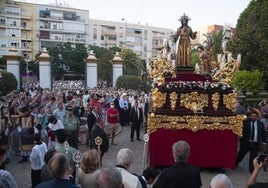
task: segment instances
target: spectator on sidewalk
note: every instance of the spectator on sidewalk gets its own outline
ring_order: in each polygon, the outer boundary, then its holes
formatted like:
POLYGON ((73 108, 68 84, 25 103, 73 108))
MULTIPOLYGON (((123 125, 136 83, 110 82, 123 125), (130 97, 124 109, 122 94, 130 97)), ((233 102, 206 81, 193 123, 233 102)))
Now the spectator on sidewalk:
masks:
POLYGON ((45 163, 42 167, 41 172, 41 180, 42 182, 51 180, 53 178, 49 172, 48 169, 48 163, 49 161, 57 151, 55 148, 52 148, 48 150, 45 154, 44 159, 45 163))
POLYGON ((253 160, 254 171, 253 169, 253 171, 249 179, 248 179, 246 187, 249 188, 267 188, 268 186, 268 182, 256 182, 257 178, 258 175, 262 167, 267 176, 268 174, 268 158, 266 155, 263 159, 263 160, 260 159, 260 155, 253 160))
MULTIPOLYGON (((7 171, 3 169, 0 169, 0 187, 7 188, 18 188, 15 178, 7 171)), ((6 150, 2 148, 0 148, 0 166, 1 166, 5 163, 6 157, 6 150)))
POLYGON ((132 164, 134 160, 134 156, 133 151, 127 148, 125 148, 120 150, 119 149, 116 160, 117 160, 117 164, 116 166, 117 168, 121 173, 123 181, 123 184, 124 188, 142 188, 142 186, 137 176, 134 175, 130 172, 129 171, 132 164))
POLYGON ((99 155, 97 151, 97 150, 94 149, 86 151, 83 155, 83 157, 80 168, 78 170, 77 175, 82 188, 93 187, 94 180, 95 178, 93 174, 99 167, 100 166, 99 155))
POLYGON ((200 188, 202 185, 199 169, 196 166, 187 164, 187 160, 190 154, 190 147, 188 143, 184 141, 181 140, 173 144, 172 148, 173 152, 173 156, 175 161, 175 164, 171 167, 165 169, 161 172, 159 177, 153 187, 154 188, 164 188, 162 187, 169 188, 177 187, 194 188, 200 188))
POLYGON ((159 174, 159 173, 155 168, 148 166, 150 167, 145 168, 143 171, 142 176, 140 176, 134 173, 134 175, 136 175, 139 179, 140 182, 142 186, 142 188, 147 188, 147 185, 152 185, 155 181, 159 174))
POLYGON ((229 177, 224 174, 219 174, 215 176, 214 176, 211 181, 209 187, 210 188, 233 188, 233 186, 229 178, 229 177))
POLYGON ((66 154, 59 153, 57 153, 49 160, 48 167, 53 177, 53 179, 49 181, 43 182, 37 185, 36 188, 78 188, 70 182, 69 177, 72 173, 72 169, 69 164, 68 160, 65 155, 66 154))
MULTIPOLYGON (((95 172, 94 175, 95 179, 94 177, 95 182, 93 187, 91 188, 123 188, 122 180, 122 176, 120 172, 119 172, 117 168, 110 166, 106 166, 108 167, 102 167, 95 172)), ((126 188, 125 186, 124 188, 126 188)))

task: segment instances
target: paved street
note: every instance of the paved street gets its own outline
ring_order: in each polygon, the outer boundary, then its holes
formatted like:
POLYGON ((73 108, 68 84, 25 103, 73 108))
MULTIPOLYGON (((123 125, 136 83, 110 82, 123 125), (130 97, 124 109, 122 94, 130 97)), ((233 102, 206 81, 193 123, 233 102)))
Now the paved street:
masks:
MULTIPOLYGON (((142 172, 143 162, 143 154, 144 142, 136 141, 130 143, 130 126, 126 127, 123 127, 120 133, 116 136, 115 142, 119 144, 110 146, 108 153, 104 155, 103 161, 103 165, 110 164, 114 165, 117 152, 122 148, 128 148, 132 149, 135 155, 135 160, 133 165, 131 168, 132 171, 139 174, 142 172)), ((219 173, 224 173, 229 176, 234 185, 234 188, 241 188, 245 187, 246 182, 250 175, 248 171, 248 156, 246 156, 236 170, 225 169, 217 170, 201 170, 201 176, 203 185, 202 187, 206 188, 213 176, 219 173)), ((26 162, 21 164, 16 163, 20 158, 16 156, 12 152, 11 159, 12 161, 6 165, 6 169, 14 175, 17 182, 20 188, 31 188, 31 180, 30 175, 31 171, 30 166, 30 162, 26 162)), ((258 177, 258 181, 268 181, 268 177, 267 177, 262 170, 258 177)), ((80 145, 79 148, 80 151, 83 152, 87 149, 85 145, 80 145)))

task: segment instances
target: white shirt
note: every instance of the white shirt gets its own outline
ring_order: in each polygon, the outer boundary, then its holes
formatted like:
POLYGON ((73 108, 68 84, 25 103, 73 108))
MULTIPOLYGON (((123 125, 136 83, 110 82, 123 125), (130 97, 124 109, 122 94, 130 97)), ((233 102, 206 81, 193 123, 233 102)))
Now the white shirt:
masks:
POLYGON ((63 117, 66 116, 66 110, 63 108, 61 111, 58 107, 55 111, 54 109, 53 115, 57 118, 55 119, 63 121, 63 117))
POLYGON ((142 188, 142 186, 137 176, 134 175, 127 171, 126 169, 117 167, 117 169, 121 172, 124 188, 142 188))
POLYGON ((48 126, 52 131, 55 131, 59 129, 64 129, 64 126, 61 120, 57 120, 57 123, 55 124, 49 123, 48 126))
POLYGON ((32 149, 32 151, 30 155, 31 168, 34 170, 38 170, 42 169, 42 166, 45 165, 44 158, 44 156, 47 151, 47 145, 43 142, 40 144, 35 145, 32 149))

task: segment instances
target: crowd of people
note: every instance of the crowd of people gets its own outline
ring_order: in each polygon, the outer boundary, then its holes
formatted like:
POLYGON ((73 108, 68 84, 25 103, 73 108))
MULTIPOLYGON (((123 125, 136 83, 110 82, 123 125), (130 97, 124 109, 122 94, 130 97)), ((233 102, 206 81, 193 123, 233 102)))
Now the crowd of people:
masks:
MULTIPOLYGON (((32 187, 34 187, 42 181, 42 167, 49 162, 44 159, 47 152, 53 149, 61 153, 66 153, 66 143, 68 143, 68 158, 69 164, 73 170, 75 165, 72 159, 72 155, 78 150, 79 138, 79 133, 82 119, 86 120, 87 132, 87 146, 91 149, 96 149, 100 155, 99 160, 100 165, 102 165, 102 157, 108 150, 109 145, 116 145, 115 139, 115 135, 120 126, 124 126, 131 125, 136 132, 137 140, 141 141, 139 135, 141 123, 146 123, 145 101, 148 101, 149 95, 140 91, 128 90, 111 88, 104 82, 99 83, 97 88, 90 89, 86 89, 84 81, 60 81, 53 83, 53 90, 42 89, 38 82, 32 82, 28 85, 24 85, 24 89, 20 90, 15 90, 1 98, 1 128, 0 147, 5 150, 6 161, 10 161, 10 152, 14 152, 18 156, 22 156, 18 163, 22 163, 27 161, 31 161, 31 169, 32 187), (130 112, 132 108, 135 109, 134 113, 129 117, 130 112), (96 142, 97 137, 101 138, 100 143, 96 142), (138 107, 139 113, 136 112, 138 107)), ((130 135, 130 140, 133 140, 134 135, 130 135)), ((72 175, 76 175, 75 169, 72 175)))
MULTIPOLYGON (((155 187, 201 187, 202 185, 199 169, 192 165, 187 164, 187 160, 190 153, 190 145, 184 141, 175 142, 172 148, 175 163, 172 167, 159 171, 152 167, 147 167, 141 175, 133 174, 129 170, 134 160, 134 154, 130 149, 124 148, 119 151, 116 158, 117 164, 113 166, 102 166, 102 157, 108 150, 109 146, 116 145, 115 135, 120 126, 131 126, 129 142, 141 141, 140 132, 141 125, 146 127, 147 121, 147 114, 151 108, 151 95, 142 91, 127 90, 105 87, 105 84, 98 88, 86 89, 81 81, 77 83, 73 81, 67 82, 56 83, 52 91, 41 89, 38 83, 32 83, 20 91, 16 90, 1 98, 0 149, 0 183, 8 187, 17 187, 15 179, 5 168, 5 161, 10 160, 10 151, 21 157, 18 163, 22 163, 29 160, 31 164, 31 173, 32 187, 75 187, 75 179, 79 180, 81 187, 133 187, 146 187, 151 184, 155 187), (89 148, 83 155, 80 168, 76 170, 73 155, 77 152, 79 143, 79 130, 81 126, 81 119, 86 120, 87 130, 87 139, 86 144, 89 148)), ((243 136, 240 140, 240 148, 237 159, 237 166, 246 153, 250 151, 249 169, 252 174, 248 182, 248 187, 255 187, 256 179, 261 167, 267 168, 267 156, 260 162, 258 155, 260 149, 265 149, 268 111, 267 103, 263 102, 259 111, 252 107, 243 110, 238 108, 241 113, 247 115, 247 119, 243 122, 243 136)), ((210 184, 210 188, 233 187, 230 180, 225 174, 219 174, 213 178, 210 184)))

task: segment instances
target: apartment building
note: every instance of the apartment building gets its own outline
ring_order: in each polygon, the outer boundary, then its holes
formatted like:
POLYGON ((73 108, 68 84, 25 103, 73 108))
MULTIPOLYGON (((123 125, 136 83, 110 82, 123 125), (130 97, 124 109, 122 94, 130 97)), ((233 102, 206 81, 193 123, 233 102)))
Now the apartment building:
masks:
POLYGON ((235 31, 235 29, 230 25, 232 24, 226 24, 224 25, 212 25, 196 29, 193 30, 196 31, 197 31, 197 38, 191 43, 196 44, 203 44, 206 39, 208 39, 203 35, 207 35, 209 33, 219 32, 219 31, 223 30, 224 35, 223 40, 223 45, 227 42, 232 38, 235 31))
POLYGON ((132 49, 137 55, 143 59, 147 59, 148 55, 149 56, 155 57, 159 48, 163 47, 168 39, 169 40, 170 36, 175 33, 170 29, 145 25, 129 23, 124 19, 122 19, 122 22, 115 22, 102 20, 90 19, 89 24, 89 38, 90 44, 95 45, 106 48, 113 47, 115 46, 125 48, 132 49))
MULTIPOLYGON (((68 42, 83 44, 86 46, 90 44, 106 48, 115 46, 125 48, 132 49, 137 55, 143 59, 147 59, 148 56, 155 57, 159 49, 163 47, 168 40, 172 48, 175 49, 175 44, 171 43, 170 38, 175 32, 171 29, 146 25, 130 23, 124 18, 119 22, 102 20, 90 19, 89 10, 75 9, 65 4, 45 5, 8 0, 0 1, 0 56, 7 54, 9 49, 13 48, 17 48, 21 54, 25 58, 29 60, 33 60, 36 54, 44 47, 49 48, 61 43, 68 42)), ((224 26, 214 25, 198 29, 198 33, 197 38, 191 43, 203 43, 205 39, 204 34, 205 34, 223 29, 226 35, 225 39, 230 39, 234 30, 228 25, 224 26)))
POLYGON ((13 48, 17 48, 22 56, 28 60, 33 60, 35 55, 44 47, 53 47, 62 42, 68 42, 86 44, 90 43, 88 39, 89 23, 89 11, 87 10, 76 9, 58 4, 60 5, 44 5, 22 2, 12 1, 8 0, 6 1, 0 1, 0 56, 7 54, 9 49, 13 48))

